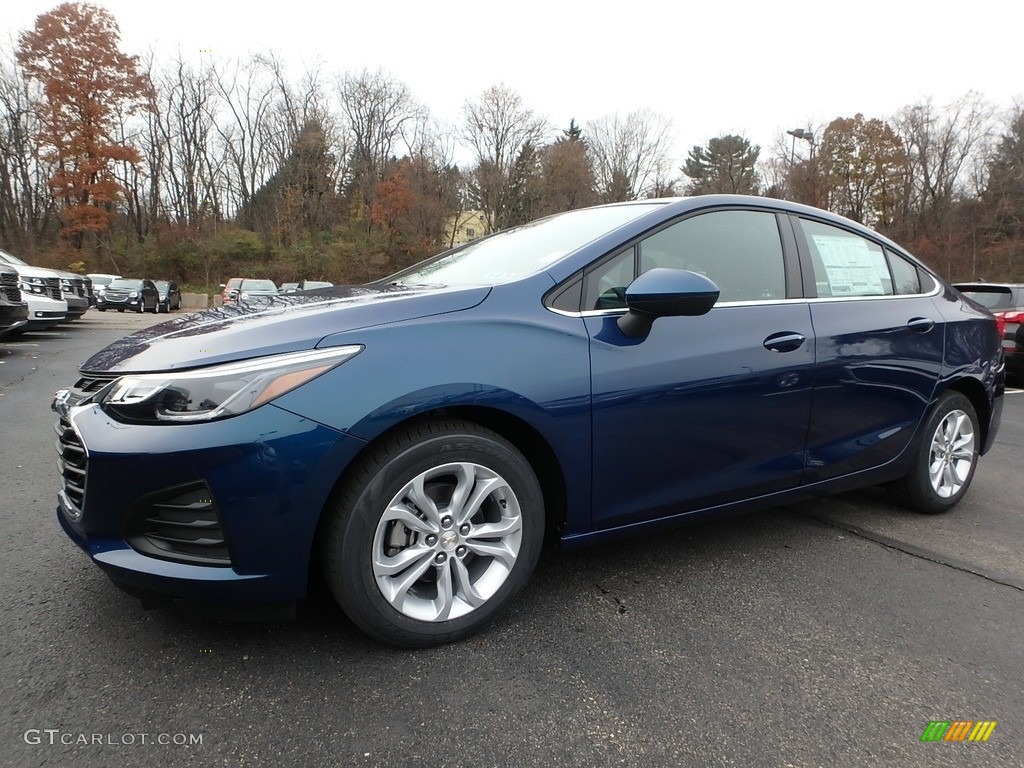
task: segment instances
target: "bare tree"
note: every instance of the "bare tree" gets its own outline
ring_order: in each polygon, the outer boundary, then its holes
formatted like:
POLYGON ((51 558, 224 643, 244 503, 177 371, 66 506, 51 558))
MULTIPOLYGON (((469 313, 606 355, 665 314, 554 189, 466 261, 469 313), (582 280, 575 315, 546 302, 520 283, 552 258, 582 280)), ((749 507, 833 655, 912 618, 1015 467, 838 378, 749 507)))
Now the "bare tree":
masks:
POLYGON ((474 152, 475 166, 471 175, 470 192, 475 204, 483 211, 490 232, 507 227, 518 204, 514 198, 514 190, 522 187, 523 179, 517 177, 517 171, 522 172, 526 167, 524 151, 542 143, 548 131, 547 123, 524 105, 518 93, 501 83, 486 89, 476 102, 467 101, 463 108, 464 121, 461 137, 464 144, 474 152))
POLYGON ((914 224, 914 239, 925 238, 937 244, 948 237, 949 210, 963 189, 972 156, 991 130, 992 109, 976 92, 969 92, 943 109, 936 108, 930 99, 904 108, 894 119, 894 128, 907 153, 912 185, 903 219, 914 224))
POLYGON ((23 70, 15 57, 6 53, 15 51, 13 42, 0 61, 0 245, 15 251, 31 252, 41 237, 52 227, 54 220, 54 201, 48 190, 48 180, 53 172, 52 165, 44 161, 37 138, 41 127, 34 105, 41 100, 38 87, 26 78, 23 70))
POLYGON ((236 212, 247 227, 255 229, 251 208, 252 198, 256 190, 268 180, 275 170, 272 161, 271 143, 268 139, 267 129, 270 124, 268 118, 274 104, 275 90, 272 67, 264 56, 254 55, 246 62, 235 61, 231 75, 225 73, 215 75, 216 90, 221 99, 228 120, 216 122, 218 134, 231 171, 230 177, 232 198, 227 206, 228 213, 236 212))
POLYGON ((159 79, 159 98, 154 110, 154 116, 147 128, 145 146, 151 180, 150 205, 162 205, 171 221, 198 229, 206 221, 216 221, 222 216, 221 201, 226 191, 219 186, 217 180, 221 154, 217 147, 218 130, 216 126, 217 111, 220 103, 213 63, 201 63, 197 69, 191 66, 179 56, 159 79))
POLYGON ((404 141, 406 149, 417 142, 427 115, 426 110, 416 102, 407 86, 380 69, 346 74, 338 83, 337 94, 352 142, 351 150, 350 171, 353 189, 360 197, 363 207, 372 204, 373 191, 378 183, 383 180, 387 164, 398 153, 398 145, 404 141))
POLYGON ((607 202, 637 199, 645 194, 649 185, 657 178, 663 187, 668 165, 668 154, 672 139, 672 125, 668 118, 646 109, 632 112, 624 117, 614 114, 596 119, 587 126, 588 146, 592 156, 598 191, 602 199, 607 202))

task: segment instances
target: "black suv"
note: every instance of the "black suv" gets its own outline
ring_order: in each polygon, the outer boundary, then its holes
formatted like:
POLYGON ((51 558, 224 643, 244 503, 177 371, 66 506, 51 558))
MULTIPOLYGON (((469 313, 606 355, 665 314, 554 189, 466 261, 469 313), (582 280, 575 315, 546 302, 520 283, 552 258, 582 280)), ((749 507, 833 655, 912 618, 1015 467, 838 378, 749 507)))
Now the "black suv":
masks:
POLYGON ((0 336, 5 335, 8 331, 12 331, 26 324, 28 320, 28 307, 21 295, 19 284, 20 279, 18 273, 9 268, 0 271, 0 336))

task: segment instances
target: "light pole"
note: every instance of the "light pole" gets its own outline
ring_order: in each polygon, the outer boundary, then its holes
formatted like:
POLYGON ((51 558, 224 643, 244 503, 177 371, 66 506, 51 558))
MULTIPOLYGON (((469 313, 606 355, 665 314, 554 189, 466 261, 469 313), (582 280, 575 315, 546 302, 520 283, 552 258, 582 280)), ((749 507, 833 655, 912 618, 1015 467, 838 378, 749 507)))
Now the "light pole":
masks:
POLYGON ((787 134, 792 136, 793 138, 791 153, 791 167, 795 162, 795 143, 797 139, 807 140, 813 152, 814 142, 815 144, 814 135, 810 128, 798 128, 787 131, 787 134))

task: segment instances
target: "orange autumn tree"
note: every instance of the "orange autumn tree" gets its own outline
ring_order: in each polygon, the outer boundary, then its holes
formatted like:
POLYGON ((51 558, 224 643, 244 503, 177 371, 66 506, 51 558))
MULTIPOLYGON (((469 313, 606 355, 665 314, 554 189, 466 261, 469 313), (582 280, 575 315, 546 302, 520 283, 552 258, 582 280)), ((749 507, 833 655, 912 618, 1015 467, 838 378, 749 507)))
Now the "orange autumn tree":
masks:
POLYGON ((148 80, 139 73, 137 59, 119 51, 119 29, 114 17, 97 5, 69 2, 37 17, 34 28, 19 35, 18 59, 28 76, 40 82, 44 99, 36 106, 41 121, 40 144, 46 148, 44 158, 56 168, 49 185, 53 196, 61 203, 62 235, 80 250, 89 236, 98 237, 109 229, 121 191, 112 171, 113 162, 140 162, 141 156, 137 149, 114 140, 116 120, 143 105, 149 92, 148 80))

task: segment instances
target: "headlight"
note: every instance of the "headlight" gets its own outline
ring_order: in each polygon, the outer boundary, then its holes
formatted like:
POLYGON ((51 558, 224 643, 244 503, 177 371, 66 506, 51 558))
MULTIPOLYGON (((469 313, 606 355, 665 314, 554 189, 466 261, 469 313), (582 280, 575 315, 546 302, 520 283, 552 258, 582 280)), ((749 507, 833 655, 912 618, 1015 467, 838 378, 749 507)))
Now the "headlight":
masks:
POLYGON ((135 291, 133 291, 129 293, 129 298, 137 298, 139 294, 135 291))
POLYGON ((46 294, 47 290, 45 285, 45 281, 41 278, 23 278, 20 284, 21 290, 34 294, 46 294))
POLYGON ((254 409, 302 385, 353 357, 363 349, 359 344, 341 347, 283 354, 175 373, 128 375, 116 380, 103 393, 97 393, 97 399, 104 408, 127 420, 139 422, 201 422, 238 415, 254 409))

